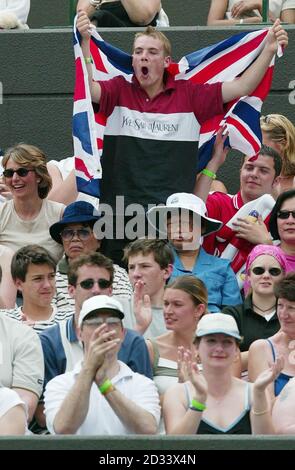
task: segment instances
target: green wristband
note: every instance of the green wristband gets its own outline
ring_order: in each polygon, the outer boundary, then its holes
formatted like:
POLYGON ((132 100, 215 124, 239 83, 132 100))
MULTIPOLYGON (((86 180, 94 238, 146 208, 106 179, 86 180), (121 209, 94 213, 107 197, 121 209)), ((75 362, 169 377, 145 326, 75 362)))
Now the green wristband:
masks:
POLYGON ((195 411, 203 412, 206 408, 206 405, 201 403, 194 399, 192 399, 191 402, 190 409, 194 410, 195 411))
POLYGON ((206 169, 204 169, 200 172, 205 175, 214 180, 215 178, 216 180, 216 174, 213 172, 205 168, 206 169))
POLYGON ((112 382, 108 379, 107 379, 102 383, 103 384, 98 387, 101 393, 101 394, 105 395, 108 391, 109 389, 113 387, 113 386, 112 382))
POLYGON ((93 57, 84 57, 84 60, 86 64, 90 64, 93 63, 92 58, 93 57))

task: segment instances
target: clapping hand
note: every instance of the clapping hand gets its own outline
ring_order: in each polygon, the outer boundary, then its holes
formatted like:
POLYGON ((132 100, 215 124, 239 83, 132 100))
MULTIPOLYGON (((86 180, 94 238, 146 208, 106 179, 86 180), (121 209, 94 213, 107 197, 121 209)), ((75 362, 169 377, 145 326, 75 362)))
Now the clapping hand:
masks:
POLYGON ((139 280, 134 284, 134 300, 133 309, 136 320, 136 330, 141 334, 143 334, 152 322, 152 310, 151 303, 149 295, 144 294, 144 285, 143 281, 139 280))
POLYGON ((254 383, 254 387, 259 391, 264 391, 267 387, 269 385, 275 381, 275 380, 281 372, 284 366, 284 361, 283 357, 278 357, 274 363, 270 365, 270 367, 259 374, 254 383))

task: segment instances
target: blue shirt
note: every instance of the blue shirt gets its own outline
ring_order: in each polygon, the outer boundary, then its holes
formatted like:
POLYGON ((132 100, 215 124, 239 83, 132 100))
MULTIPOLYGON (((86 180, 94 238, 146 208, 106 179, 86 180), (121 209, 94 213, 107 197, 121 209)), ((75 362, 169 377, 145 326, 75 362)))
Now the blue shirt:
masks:
POLYGON ((209 254, 202 248, 200 248, 199 253, 192 271, 185 269, 175 249, 173 249, 174 255, 174 261, 173 270, 170 281, 179 276, 188 275, 194 275, 204 282, 208 291, 208 310, 211 312, 220 312, 224 306, 241 304, 242 300, 235 274, 230 265, 230 261, 213 256, 209 254))
MULTIPOLYGON (((64 348, 62 342, 60 325, 58 324, 41 332, 39 336, 41 341, 44 356, 45 370, 44 387, 53 378, 58 375, 63 374, 66 370, 67 360, 64 348)), ((144 375, 152 379, 153 375, 147 347, 145 341, 141 335, 134 331, 129 329, 125 329, 125 336, 118 354, 118 359, 127 364, 133 371, 144 375)), ((66 337, 70 343, 78 342, 74 324, 74 315, 66 321, 66 337)))

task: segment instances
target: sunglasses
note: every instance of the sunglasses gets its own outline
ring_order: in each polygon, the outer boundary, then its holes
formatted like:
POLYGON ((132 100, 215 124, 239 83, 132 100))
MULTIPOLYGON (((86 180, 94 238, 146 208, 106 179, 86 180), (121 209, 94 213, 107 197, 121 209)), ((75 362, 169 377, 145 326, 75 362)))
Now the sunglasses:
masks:
POLYGON ((288 210, 284 211, 284 210, 282 211, 278 211, 277 214, 277 218, 284 219, 288 219, 292 214, 292 216, 295 220, 295 211, 286 211, 288 210))
POLYGON ((90 230, 82 228, 80 229, 75 230, 71 229, 65 229, 61 231, 60 235, 63 240, 68 241, 72 240, 74 236, 76 236, 81 240, 86 240, 91 236, 92 232, 90 230))
POLYGON ((90 278, 80 282, 78 285, 79 285, 84 289, 88 290, 92 289, 95 284, 99 284, 98 285, 100 289, 105 289, 111 287, 113 281, 101 278, 96 281, 93 279, 90 278))
POLYGON ((252 272, 256 275, 261 275, 265 273, 265 271, 270 272, 268 273, 272 276, 279 276, 282 272, 283 271, 279 268, 274 267, 272 268, 266 269, 262 267, 257 266, 252 269, 252 272))
POLYGON ((117 317, 109 317, 109 318, 102 319, 104 318, 99 318, 87 319, 83 321, 83 325, 84 324, 91 326, 99 326, 105 323, 108 325, 111 325, 116 326, 121 323, 121 320, 117 317))
POLYGON ((30 169, 21 167, 22 168, 14 169, 5 169, 3 172, 4 177, 8 178, 12 178, 15 172, 18 176, 22 177, 26 177, 28 174, 28 173, 32 171, 32 172, 36 171, 34 169, 30 169))

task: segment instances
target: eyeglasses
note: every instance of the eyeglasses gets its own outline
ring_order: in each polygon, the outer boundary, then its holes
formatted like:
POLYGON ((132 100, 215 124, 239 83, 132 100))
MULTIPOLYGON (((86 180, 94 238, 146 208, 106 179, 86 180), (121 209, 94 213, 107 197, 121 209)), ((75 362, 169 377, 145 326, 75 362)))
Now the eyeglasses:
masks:
POLYGON ((84 289, 88 290, 92 289, 95 284, 99 284, 98 285, 100 289, 105 289, 111 287, 113 281, 101 278, 96 281, 96 280, 90 278, 80 282, 78 285, 79 285, 84 289))
POLYGON ((18 176, 22 177, 26 177, 28 174, 28 173, 32 171, 32 172, 36 171, 34 169, 30 169, 21 167, 17 169, 5 169, 3 172, 4 177, 8 178, 12 178, 15 172, 18 176))
POLYGON ((292 214, 292 216, 295 220, 295 211, 286 211, 288 210, 284 211, 284 210, 282 211, 278 211, 277 214, 277 218, 284 219, 288 219, 292 214))
POLYGON ((270 275, 275 277, 280 275, 282 272, 283 271, 279 268, 274 267, 267 269, 266 269, 262 267, 257 266, 252 269, 252 272, 256 275, 261 275, 265 273, 265 271, 269 272, 270 275))
POLYGON ((99 326, 105 323, 108 325, 114 326, 114 327, 121 323, 121 320, 117 317, 109 317, 109 318, 102 319, 104 318, 97 318, 87 319, 83 321, 83 325, 84 324, 91 326, 93 325, 95 326, 99 326))
POLYGON ((91 236, 92 232, 89 230, 85 228, 77 229, 78 230, 68 229, 66 228, 61 231, 60 235, 63 240, 68 241, 72 240, 74 236, 76 236, 81 240, 86 240, 91 236))

